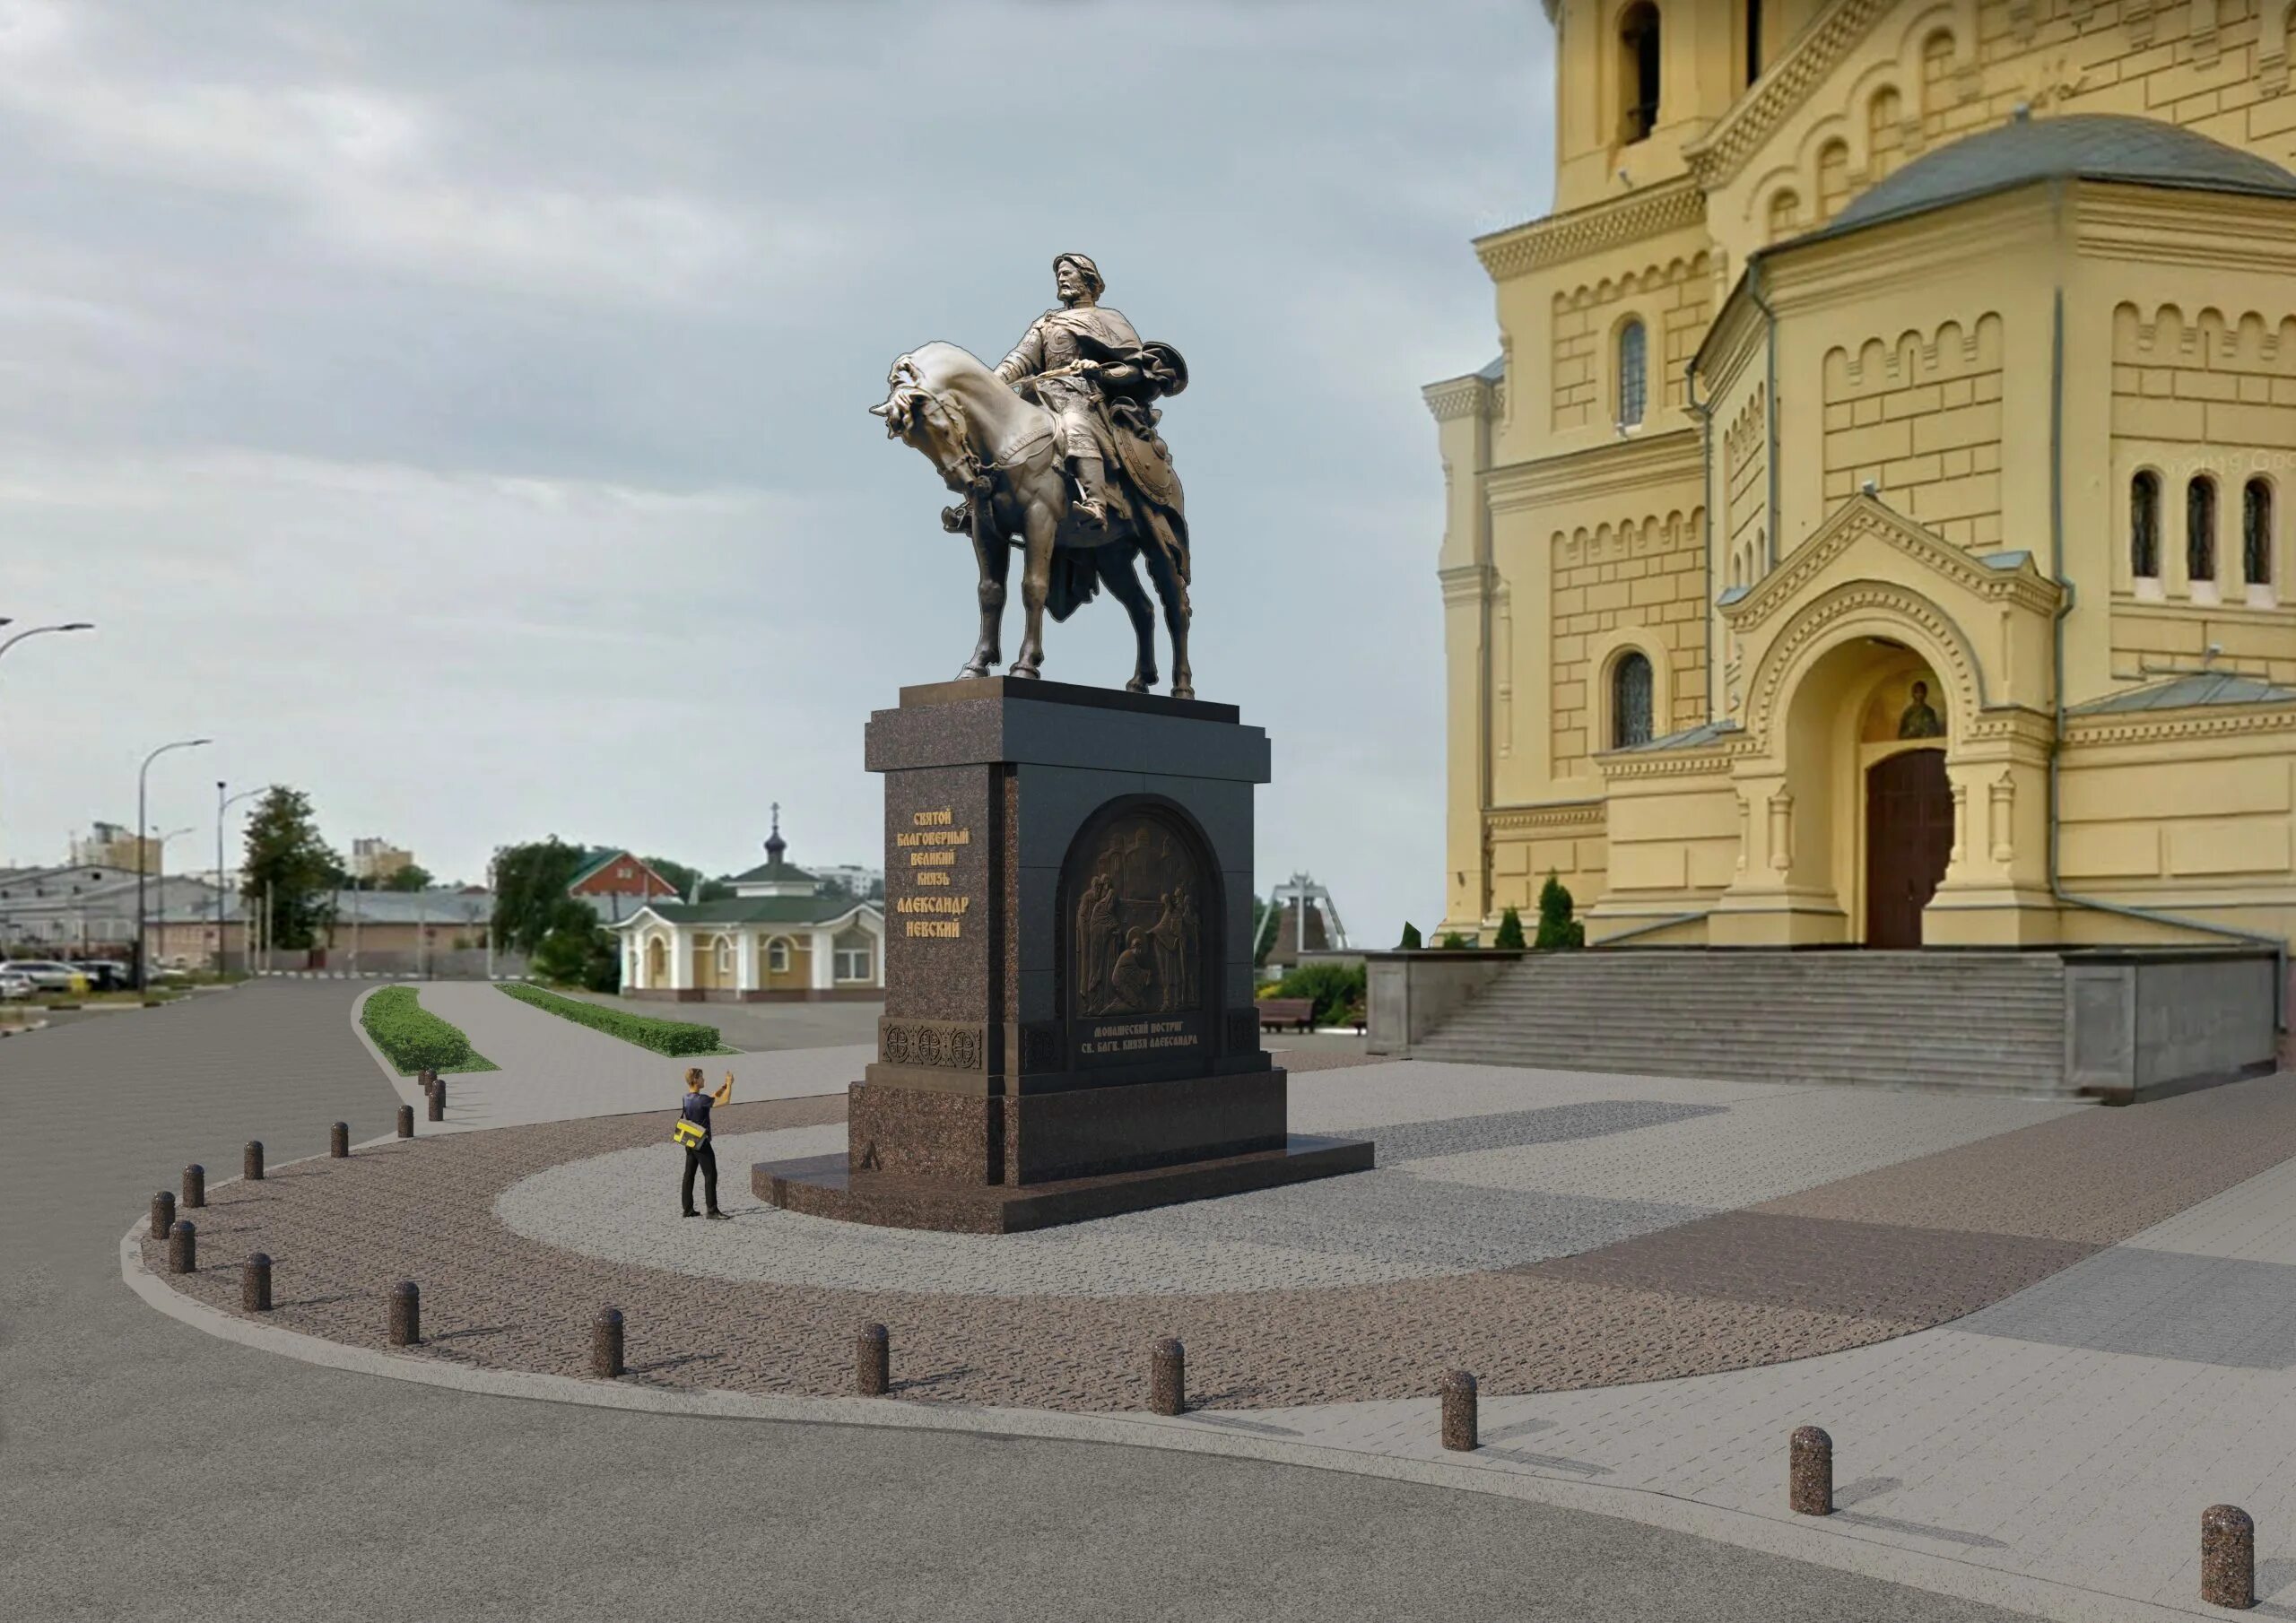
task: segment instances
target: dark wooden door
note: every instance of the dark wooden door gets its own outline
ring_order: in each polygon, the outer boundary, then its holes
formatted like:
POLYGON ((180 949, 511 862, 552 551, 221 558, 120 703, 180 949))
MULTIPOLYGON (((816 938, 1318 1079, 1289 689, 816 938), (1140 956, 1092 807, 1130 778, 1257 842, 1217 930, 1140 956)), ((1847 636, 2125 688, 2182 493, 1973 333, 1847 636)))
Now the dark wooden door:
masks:
POLYGON ((1866 945, 1877 948, 1913 948, 1922 944, 1921 914, 1944 875, 1952 845, 1953 808, 1943 750, 1918 750, 1886 758, 1868 769, 1866 802, 1866 945))

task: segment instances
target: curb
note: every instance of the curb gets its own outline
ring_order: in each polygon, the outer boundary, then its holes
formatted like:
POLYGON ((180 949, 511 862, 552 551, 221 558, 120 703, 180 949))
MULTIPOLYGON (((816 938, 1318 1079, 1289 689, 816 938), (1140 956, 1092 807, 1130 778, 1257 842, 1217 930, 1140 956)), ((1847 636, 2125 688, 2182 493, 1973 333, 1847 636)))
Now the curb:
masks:
MULTIPOLYGON (((1834 1524, 1740 1511, 1648 1489, 1602 1486, 1517 1467, 1376 1454, 1337 1446, 1237 1434, 1208 1410, 1171 1419, 1142 1413, 1070 1414, 1047 1410, 879 1398, 770 1397, 712 1389, 668 1389, 620 1382, 479 1368, 335 1342, 223 1312, 178 1292, 143 1265, 140 1221, 121 1237, 122 1281, 152 1309, 220 1340, 326 1367, 478 1395, 698 1419, 854 1427, 1137 1447, 1322 1470, 1488 1495, 1610 1517, 2064 1623, 2159 1623, 2224 1615, 2213 1610, 2166 1606, 1869 1540, 1834 1524)), ((1427 1399, 1429 1448, 1435 1453, 1437 1398, 1427 1399)), ((402 1141, 394 1137, 370 1141, 353 1149, 402 1141)))

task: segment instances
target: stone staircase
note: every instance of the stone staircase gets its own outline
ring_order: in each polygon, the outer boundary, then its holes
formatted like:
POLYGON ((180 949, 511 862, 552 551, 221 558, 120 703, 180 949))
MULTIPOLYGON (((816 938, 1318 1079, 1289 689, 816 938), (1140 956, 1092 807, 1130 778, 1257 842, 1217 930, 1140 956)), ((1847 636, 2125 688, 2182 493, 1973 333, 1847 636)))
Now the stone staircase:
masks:
POLYGON ((1427 1037, 1410 1046, 1412 1058, 1571 1070, 1803 1083, 1841 1082, 2066 1095, 2066 966, 2056 953, 1615 950, 1531 956, 1510 967, 1427 1037))

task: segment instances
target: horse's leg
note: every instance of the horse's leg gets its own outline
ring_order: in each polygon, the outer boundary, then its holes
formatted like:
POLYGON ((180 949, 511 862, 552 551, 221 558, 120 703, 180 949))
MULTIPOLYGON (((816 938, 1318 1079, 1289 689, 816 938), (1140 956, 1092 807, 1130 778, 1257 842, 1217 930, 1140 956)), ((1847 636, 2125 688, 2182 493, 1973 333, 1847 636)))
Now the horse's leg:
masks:
MULTIPOLYGON (((1187 638, 1191 612, 1187 586, 1172 564, 1170 545, 1144 544, 1150 577, 1163 605, 1168 634, 1172 647, 1172 697, 1191 699, 1195 697, 1187 650, 1187 638)), ((1151 515, 1148 521, 1161 531, 1163 522, 1161 516, 1151 515)))
POLYGON ((1044 656, 1042 633, 1057 525, 1057 508, 1039 495, 1027 501, 1022 523, 1026 545, 1022 590, 1024 608, 1024 633, 1019 654, 1008 669, 1008 677, 1039 678, 1044 656))
POLYGON ((1007 540, 990 527, 990 520, 983 515, 970 526, 980 573, 978 592, 980 616, 979 637, 971 659, 960 673, 961 679, 987 677, 991 667, 1002 662, 1001 643, 1002 621, 1007 600, 1011 548, 1007 540))
POLYGON ((1095 567, 1100 578, 1127 613, 1135 630, 1137 647, 1135 677, 1125 685, 1131 691, 1152 691, 1158 680, 1153 637, 1155 613, 1135 570, 1137 546, 1111 542, 1096 548, 1095 567))

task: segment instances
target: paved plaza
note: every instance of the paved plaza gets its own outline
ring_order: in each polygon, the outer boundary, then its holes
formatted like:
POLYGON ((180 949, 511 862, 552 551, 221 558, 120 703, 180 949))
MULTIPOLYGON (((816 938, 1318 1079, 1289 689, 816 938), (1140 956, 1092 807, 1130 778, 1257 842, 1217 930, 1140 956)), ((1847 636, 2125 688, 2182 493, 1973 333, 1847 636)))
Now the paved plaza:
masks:
POLYGON ((341 1549, 351 1615, 420 1614, 451 1593, 463 1616, 674 1615, 743 1578, 821 1616, 1558 1617, 1714 1618, 2106 1618, 2195 1615, 2197 1510, 2221 1498, 2257 1515, 2266 1616, 2296 1597, 2296 1110, 2274 1078, 2119 1112, 2007 1099, 1325 1061, 1294 1077, 1294 1122, 1305 1131, 1368 1130, 1382 1147, 1376 1173, 1031 1236, 972 1237, 853 1229, 760 1208, 747 1193, 748 1159, 838 1142, 841 1097, 755 1098, 720 1112, 731 1224, 674 1218, 675 1159, 653 1114, 559 1119, 543 1049, 491 1055, 538 1093, 526 1124, 365 1144, 347 1162, 311 1159, 339 1116, 364 1141, 386 1127, 394 1088, 352 1030, 356 986, 265 987, 14 1040, 0 1053, 12 1322, 0 1351, 13 1403, 0 1506, 26 1534, 0 1557, 0 1579, 39 1617, 295 1616, 300 1546, 341 1549), (126 1222, 196 1153, 216 1176, 197 1276, 171 1280, 126 1222), (705 1585, 629 1528, 628 1504, 701 1492, 742 1509, 705 1585), (1783 1436, 1813 1421, 1836 1436, 1840 1514, 1821 1523, 1783 1511, 1783 1436), (1433 1379, 1453 1365, 1483 1376, 1484 1448, 1462 1456, 1435 1447, 1433 1379), (1142 1412, 1147 1339, 1183 1336, 1196 1411, 1174 1420, 1142 1412), (103 1077, 114 1136, 96 1146, 45 1129, 39 1103, 103 1077), (851 1336, 864 1317, 893 1326, 895 1401, 851 1398, 851 1336), (600 1384, 583 1370, 588 1316, 609 1299, 629 1314, 631 1376, 600 1384), (384 1350, 381 1294, 399 1276, 422 1281, 427 1346, 384 1350), (259 1323, 239 1313, 237 1258, 259 1243, 277 1258, 277 1310, 259 1323), (274 1175, 257 1186, 230 1183, 242 1137, 265 1137, 274 1175), (874 1576, 851 1583, 850 1517, 866 1520, 874 1576), (1176 1539, 1191 1553, 1177 1581, 1144 1553, 1176 1539), (965 1494, 1001 1508, 995 1531, 957 1506, 965 1494), (519 1538, 514 1583, 489 1543, 519 1538), (151 1508, 199 1504, 180 1530, 151 1508))

